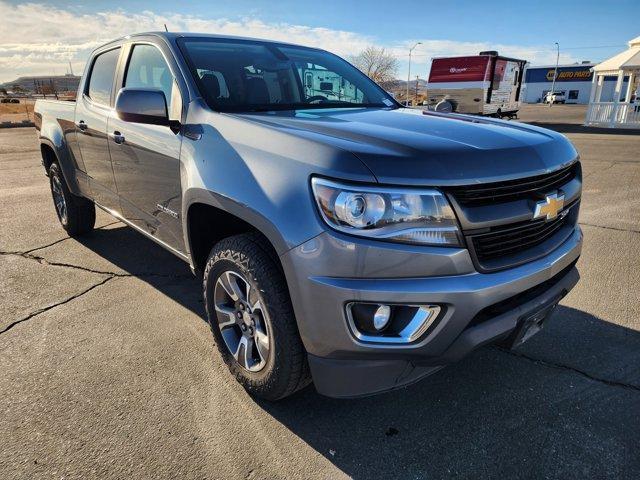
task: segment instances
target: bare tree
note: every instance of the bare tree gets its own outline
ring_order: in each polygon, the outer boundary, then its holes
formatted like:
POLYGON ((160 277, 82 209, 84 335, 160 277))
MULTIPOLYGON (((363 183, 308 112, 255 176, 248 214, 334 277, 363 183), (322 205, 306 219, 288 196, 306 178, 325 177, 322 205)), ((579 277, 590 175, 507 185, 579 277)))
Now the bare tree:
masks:
POLYGON ((379 48, 374 46, 369 46, 358 54, 350 57, 351 63, 377 83, 383 85, 393 84, 396 80, 396 74, 398 67, 398 59, 383 48, 379 48))

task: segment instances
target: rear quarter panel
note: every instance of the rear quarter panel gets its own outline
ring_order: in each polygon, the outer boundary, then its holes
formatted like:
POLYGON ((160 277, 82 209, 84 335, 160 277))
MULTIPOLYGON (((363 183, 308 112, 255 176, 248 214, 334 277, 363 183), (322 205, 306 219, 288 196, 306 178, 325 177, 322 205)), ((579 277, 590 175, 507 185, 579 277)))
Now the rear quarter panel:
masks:
POLYGON ((75 116, 75 102, 69 101, 37 100, 34 108, 36 131, 41 145, 46 145, 52 148, 61 167, 70 191, 77 195, 88 195, 88 189, 78 177, 78 171, 84 173, 85 169, 76 139, 75 116))

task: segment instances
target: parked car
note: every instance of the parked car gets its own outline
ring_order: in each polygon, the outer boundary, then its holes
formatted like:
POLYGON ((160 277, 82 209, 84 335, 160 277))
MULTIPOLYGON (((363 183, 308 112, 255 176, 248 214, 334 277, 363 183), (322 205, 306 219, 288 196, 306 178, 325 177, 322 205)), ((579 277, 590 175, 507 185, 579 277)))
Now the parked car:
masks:
MULTIPOLYGON (((187 262, 202 281, 206 314, 221 357, 235 377, 252 395, 276 401, 313 382, 318 391, 329 396, 348 397, 371 394, 404 386, 460 359, 482 345, 499 343, 508 348, 518 346, 541 328, 558 302, 578 282, 577 264, 583 237, 577 221, 581 194, 581 169, 576 150, 562 134, 525 124, 406 108, 349 63, 326 51, 277 42, 210 35, 163 33, 135 34, 104 45, 92 53, 79 86, 76 103, 38 99, 35 106, 36 128, 58 218, 69 236, 89 235, 94 226, 96 205, 187 262)), ((145 252, 135 252, 142 264, 145 252)))
POLYGON ((557 103, 564 104, 566 101, 566 97, 565 92, 561 91, 557 91, 555 92, 548 92, 545 96, 543 100, 543 103, 551 104, 559 104, 557 103))

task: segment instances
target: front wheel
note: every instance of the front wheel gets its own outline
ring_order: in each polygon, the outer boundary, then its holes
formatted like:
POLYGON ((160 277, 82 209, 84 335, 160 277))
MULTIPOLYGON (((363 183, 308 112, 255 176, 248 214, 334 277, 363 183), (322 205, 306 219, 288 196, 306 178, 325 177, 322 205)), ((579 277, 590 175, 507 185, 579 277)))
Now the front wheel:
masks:
POLYGON ((221 357, 237 380, 251 395, 269 400, 277 400, 288 396, 307 385, 310 381, 306 353, 299 335, 284 276, 276 261, 264 246, 265 238, 255 234, 242 234, 222 240, 211 251, 204 271, 203 286, 207 317, 221 357))
POLYGON ((89 232, 94 228, 96 215, 94 203, 87 199, 72 194, 68 188, 58 163, 54 162, 50 167, 48 173, 53 200, 58 218, 62 226, 72 238, 89 232))

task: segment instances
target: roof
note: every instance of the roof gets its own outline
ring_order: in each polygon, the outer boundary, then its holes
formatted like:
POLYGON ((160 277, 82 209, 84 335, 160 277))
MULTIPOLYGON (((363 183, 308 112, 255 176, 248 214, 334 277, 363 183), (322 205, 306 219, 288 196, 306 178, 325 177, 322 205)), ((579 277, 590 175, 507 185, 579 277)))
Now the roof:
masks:
POLYGON ((503 60, 526 63, 528 60, 519 59, 511 57, 500 55, 495 55, 487 53, 483 53, 481 54, 455 55, 453 56, 442 56, 432 57, 431 60, 453 59, 456 58, 466 58, 487 57, 491 57, 503 60))
POLYGON ((640 69, 640 36, 628 42, 629 48, 625 51, 618 54, 592 68, 594 71, 599 72, 614 71, 625 70, 640 69))
MULTIPOLYGON (((101 47, 115 42, 134 37, 145 36, 155 36, 162 37, 168 40, 173 40, 184 37, 195 38, 212 38, 249 41, 274 43, 279 45, 302 46, 303 45, 277 40, 271 40, 263 38, 258 38, 216 34, 192 32, 175 32, 153 31, 130 34, 113 40, 101 46, 101 47)), ((316 47, 307 47, 311 49, 316 47)))
MULTIPOLYGON (((566 68, 575 68, 579 67, 590 68, 597 64, 590 62, 588 63, 581 63, 563 64, 559 64, 558 67, 559 69, 566 68)), ((527 65, 527 69, 531 70, 536 69, 555 69, 557 65, 553 64, 551 65, 527 65)))

